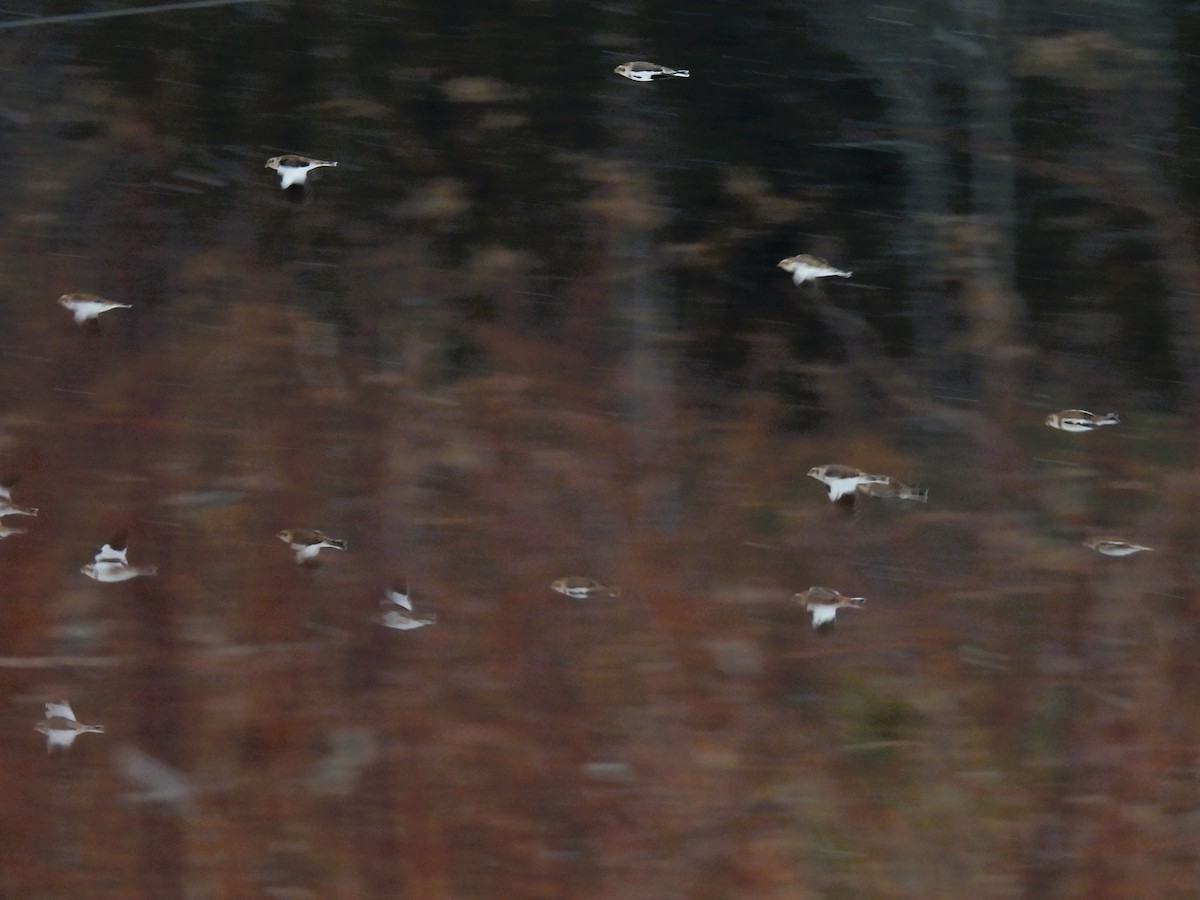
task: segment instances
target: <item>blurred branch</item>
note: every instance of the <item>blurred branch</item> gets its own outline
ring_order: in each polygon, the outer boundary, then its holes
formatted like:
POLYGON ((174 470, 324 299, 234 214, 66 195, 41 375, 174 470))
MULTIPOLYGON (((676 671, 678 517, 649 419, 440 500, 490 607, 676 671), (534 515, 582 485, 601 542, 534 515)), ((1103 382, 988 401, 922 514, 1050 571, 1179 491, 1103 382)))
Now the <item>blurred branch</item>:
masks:
POLYGON ((115 656, 99 657, 46 656, 42 657, 0 657, 0 668, 27 669, 62 668, 71 667, 99 668, 115 666, 122 662, 124 658, 115 656))
POLYGON ((903 641, 886 641, 873 644, 842 644, 817 650, 798 653, 791 653, 787 654, 787 659, 807 659, 828 658, 847 655, 861 657, 867 654, 879 652, 889 652, 899 650, 915 650, 919 651, 940 649, 941 645, 931 641, 925 641, 903 640, 903 641))
POLYGON ((0 30, 47 24, 69 23, 115 17, 185 10, 199 8, 221 6, 255 2, 264 2, 264 0, 191 0, 191 2, 183 2, 147 7, 139 7, 42 17, 12 20, 0 23, 0 30))

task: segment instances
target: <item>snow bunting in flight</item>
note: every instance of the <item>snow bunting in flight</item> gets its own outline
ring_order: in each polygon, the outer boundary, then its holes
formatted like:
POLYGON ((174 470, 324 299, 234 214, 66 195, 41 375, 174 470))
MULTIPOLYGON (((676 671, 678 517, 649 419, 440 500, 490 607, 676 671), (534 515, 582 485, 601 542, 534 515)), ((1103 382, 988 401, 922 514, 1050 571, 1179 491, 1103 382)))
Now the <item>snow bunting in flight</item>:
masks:
POLYGON ((928 501, 928 489, 910 484, 890 480, 886 483, 876 482, 867 482, 856 485, 857 493, 868 496, 886 499, 909 500, 923 503, 928 501))
POLYGON ((410 596, 406 588, 403 592, 394 588, 390 588, 386 591, 385 599, 381 601, 381 606, 387 606, 388 610, 375 617, 375 621, 386 627, 399 630, 412 630, 437 622, 436 615, 432 614, 422 617, 415 615, 410 596))
POLYGON ((276 171, 280 178, 280 185, 284 190, 293 185, 305 185, 310 172, 321 167, 335 167, 339 164, 335 161, 325 161, 292 154, 273 157, 266 162, 265 167, 276 171))
POLYGON ((130 566, 127 561, 127 543, 124 534, 118 534, 105 544, 95 556, 93 562, 82 566, 80 571, 89 577, 101 582, 121 582, 141 576, 157 576, 157 567, 153 565, 138 567, 130 566))
POLYGON ((847 597, 834 590, 819 586, 813 586, 803 592, 795 594, 792 600, 803 605, 812 617, 813 628, 820 631, 828 631, 835 623, 837 611, 842 608, 861 608, 865 602, 864 597, 847 597))
POLYGON ((631 80, 642 82, 646 82, 674 77, 686 78, 691 76, 689 70, 676 70, 660 65, 644 61, 633 61, 616 66, 614 72, 631 80))
POLYGON ((798 255, 782 259, 776 266, 791 273, 795 284, 799 285, 807 281, 825 277, 836 276, 847 278, 851 277, 853 273, 835 268, 821 258, 809 255, 798 255))
POLYGON ((1128 542, 1116 537, 1104 536, 1091 538, 1083 542, 1083 545, 1104 555, 1117 557, 1130 555, 1143 551, 1152 551, 1153 548, 1128 542))
POLYGON ((0 483, 0 517, 11 515, 19 515, 38 516, 38 508, 20 506, 13 503, 11 496, 11 489, 18 483, 19 479, 14 477, 0 483))
POLYGON ((587 599, 602 595, 613 597, 621 596, 618 588, 607 586, 589 578, 572 576, 556 579, 550 586, 555 591, 576 599, 587 599))
POLYGON ((1068 409, 1048 415, 1045 421, 1046 426, 1068 432, 1086 432, 1093 431, 1102 426, 1119 424, 1119 418, 1117 413, 1110 413, 1100 416, 1084 410, 1076 409, 1068 409))
POLYGON ((852 496, 859 485, 873 483, 888 484, 890 480, 887 476, 869 474, 847 466, 835 464, 828 464, 814 467, 807 472, 808 476, 823 482, 827 487, 830 501, 837 501, 848 495, 852 496))
POLYGON ((47 739, 47 753, 51 752, 56 748, 68 749, 80 734, 89 732, 96 733, 105 733, 104 725, 86 725, 77 721, 68 700, 45 703, 45 719, 34 726, 35 730, 45 735, 47 739))
POLYGON ((296 562, 302 564, 315 559, 322 548, 331 548, 345 551, 347 547, 346 541, 329 538, 319 531, 307 529, 286 529, 278 532, 277 537, 289 545, 295 556, 296 562))
POLYGON ((71 293, 60 296, 58 303, 73 312, 74 321, 78 324, 84 324, 92 320, 96 320, 99 315, 110 310, 120 308, 132 308, 132 304, 110 301, 95 295, 86 293, 71 293))

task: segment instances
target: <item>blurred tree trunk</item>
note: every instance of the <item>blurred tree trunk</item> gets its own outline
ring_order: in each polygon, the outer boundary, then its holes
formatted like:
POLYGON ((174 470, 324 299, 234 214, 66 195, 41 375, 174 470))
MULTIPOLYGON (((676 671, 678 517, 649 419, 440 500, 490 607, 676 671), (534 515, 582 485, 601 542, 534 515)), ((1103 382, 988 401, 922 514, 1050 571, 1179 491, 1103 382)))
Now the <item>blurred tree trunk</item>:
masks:
POLYGON ((889 16, 875 15, 875 3, 816 4, 805 11, 823 25, 823 35, 882 85, 881 93, 889 102, 890 131, 897 136, 895 146, 903 158, 907 179, 902 202, 907 225, 898 231, 896 253, 907 265, 906 277, 915 306, 913 310, 918 350, 925 375, 934 379, 948 378, 954 361, 944 352, 950 342, 944 278, 933 252, 942 223, 950 213, 954 186, 946 110, 938 95, 939 71, 944 69, 943 48, 933 37, 934 22, 947 19, 948 11, 928 4, 889 8, 889 16))
MULTIPOLYGON (((1012 34, 1005 0, 981 0, 964 4, 967 31, 980 37, 972 46, 982 51, 963 59, 967 93, 966 115, 969 139, 971 209, 979 227, 975 232, 987 245, 977 247, 965 291, 972 332, 970 341, 979 379, 979 392, 985 413, 995 422, 1016 421, 1020 415, 1016 402, 1024 374, 1018 369, 1023 356, 1017 352, 1025 310, 1015 286, 1015 152, 1013 136, 1013 106, 1011 80, 1012 34)), ((1007 476, 1020 465, 1016 459, 990 443, 982 448, 986 457, 992 456, 993 483, 1001 491, 1013 486, 1007 476)))
POLYGON ((881 7, 874 3, 822 5, 810 11, 824 26, 828 37, 860 66, 881 81, 892 104, 891 123, 909 175, 904 202, 907 220, 899 251, 908 264, 923 382, 912 385, 922 396, 908 405, 918 405, 932 396, 938 383, 961 385, 965 373, 992 426, 972 416, 969 428, 995 491, 1006 489, 1007 473, 1014 471, 1013 443, 1002 436, 1020 380, 1018 341, 1024 310, 1014 284, 1015 188, 1010 63, 1012 38, 1007 4, 1001 0, 957 3, 931 3, 881 7), (955 152, 961 152, 964 134, 969 174, 965 183, 956 183, 955 152), (966 319, 966 335, 955 335, 950 324, 957 316, 966 319), (943 96, 961 95, 961 109, 954 110, 943 96), (949 287, 956 279, 962 286, 956 296, 949 287))
POLYGON ((630 427, 637 486, 637 525, 660 538, 677 534, 681 523, 681 489, 677 466, 676 403, 676 372, 669 340, 677 331, 669 282, 660 253, 658 229, 664 220, 662 194, 655 174, 671 141, 662 132, 668 117, 656 114, 654 90, 661 85, 620 84, 613 84, 607 98, 606 120, 613 139, 610 161, 596 173, 603 186, 602 210, 607 268, 621 357, 618 396, 623 399, 623 414, 630 427))

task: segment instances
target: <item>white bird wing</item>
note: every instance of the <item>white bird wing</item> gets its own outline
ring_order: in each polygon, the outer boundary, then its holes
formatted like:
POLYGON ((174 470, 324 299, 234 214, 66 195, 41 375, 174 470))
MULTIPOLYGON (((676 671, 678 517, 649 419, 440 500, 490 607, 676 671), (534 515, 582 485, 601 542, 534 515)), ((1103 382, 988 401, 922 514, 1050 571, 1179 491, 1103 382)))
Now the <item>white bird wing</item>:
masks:
POLYGON ((309 544, 303 545, 293 543, 291 546, 295 551, 296 559, 299 561, 316 557, 323 545, 321 541, 309 544))
POLYGON ((412 603, 408 593, 403 593, 394 589, 388 589, 387 594, 387 600, 411 612, 413 611, 412 603))
POLYGON ((45 702, 45 717, 48 719, 56 717, 60 717, 72 721, 76 721, 75 715, 68 701, 63 700, 59 701, 45 702))
POLYGON ((857 478, 850 477, 846 478, 839 477, 835 478, 827 478, 826 483, 830 499, 836 501, 847 495, 855 492, 856 486, 859 483, 857 478))
POLYGON ((0 484, 0 498, 11 503, 11 491, 9 485, 0 484))
POLYGON ((379 623, 389 628, 399 630, 414 630, 434 623, 437 618, 418 618, 409 613, 398 610, 390 610, 375 618, 379 623))
POLYGON ((281 182, 281 187, 285 189, 295 184, 304 184, 311 166, 301 166, 297 167, 287 166, 280 166, 278 172, 281 182))
POLYGON ((388 628, 400 630, 409 630, 415 627, 413 618, 408 614, 395 610, 390 610, 377 617, 378 622, 388 628))
POLYGON ((114 549, 110 544, 105 543, 94 558, 95 563, 110 562, 118 562, 124 565, 128 565, 127 558, 127 547, 119 550, 114 549))
POLYGON ((65 749, 70 747, 78 736, 79 732, 67 729, 49 729, 45 732, 47 739, 47 747, 48 751, 56 747, 65 749))
POLYGON ((836 618, 837 607, 832 605, 822 604, 810 604, 808 609, 812 616, 812 623, 814 628, 819 628, 823 625, 834 622, 836 618))

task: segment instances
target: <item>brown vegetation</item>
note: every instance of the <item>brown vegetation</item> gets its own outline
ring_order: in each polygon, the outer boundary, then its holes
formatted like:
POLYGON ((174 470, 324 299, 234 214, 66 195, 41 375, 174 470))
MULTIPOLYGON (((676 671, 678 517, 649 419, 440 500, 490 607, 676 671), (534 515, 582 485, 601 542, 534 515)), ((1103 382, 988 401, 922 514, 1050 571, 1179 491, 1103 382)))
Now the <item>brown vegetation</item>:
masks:
MULTIPOLYGON (((29 39, 2 52, 13 73, 0 109, 56 98, 14 120, 13 186, 1 211, 0 290, 7 298, 0 453, 41 515, 1 544, 0 665, 8 738, 0 744, 0 895, 13 897, 544 898, 1046 897, 1191 896, 1197 871, 1197 553, 1195 244, 1186 201, 1150 153, 1117 170, 1135 127, 1116 113, 1102 121, 1081 167, 1012 132, 1021 76, 1060 82, 1101 108, 1159 55, 1099 31, 1032 39, 953 69, 965 85, 956 127, 884 119, 871 127, 905 138, 905 182, 887 224, 824 184, 807 192, 770 160, 721 160, 702 189, 675 172, 725 153, 733 128, 690 144, 687 104, 730 99, 719 77, 699 96, 703 57, 689 85, 603 85, 589 101, 605 140, 578 153, 544 129, 545 77, 444 72, 413 47, 412 68, 359 78, 355 56, 372 41, 360 20, 299 26, 283 6, 274 25, 335 88, 306 90, 296 107, 354 127, 288 121, 310 151, 340 159, 302 204, 289 204, 236 115, 226 143, 201 140, 214 71, 165 25, 145 27, 149 77, 127 75, 96 39, 67 44, 88 63, 68 65, 29 39), (1109 356, 1075 354, 1079 332, 1127 334, 1133 317, 1078 260, 1063 266, 1054 309, 1026 302, 1046 273, 1022 266, 1017 216, 1043 200, 1028 175, 1087 195, 1087 214, 1035 221, 1121 231, 1130 212, 1144 231, 1167 325, 1152 335, 1180 382, 1159 391, 1122 344, 1109 356), (807 469, 834 460, 929 486, 928 505, 862 497, 851 510, 829 502, 807 469), (771 266, 814 233, 863 255, 850 282, 797 289, 771 266), (32 728, 43 702, 64 695, 107 733, 49 757, 32 728), (78 574, 101 540, 124 527, 135 559, 158 564, 160 576, 104 586, 78 574), (815 583, 870 598, 823 639, 788 597, 815 583), (386 584, 404 580, 439 623, 416 632, 392 632, 371 622, 386 584), (1044 412, 1088 398, 1121 408, 1121 427, 1072 436, 1042 427, 1044 412), (86 334, 52 301, 66 290, 92 290, 134 303, 86 334), (312 526, 350 542, 315 568, 297 567, 275 532, 312 526), (1130 559, 1099 558, 1078 543, 1101 526, 1156 548, 1130 559), (621 585, 620 596, 571 601, 548 587, 565 574, 621 585), (511 117, 486 146, 457 118, 489 109, 511 117), (950 197, 960 154, 971 161, 970 200, 950 197), (1062 326, 1107 304, 1113 330, 1062 326), (415 123, 401 134, 389 110, 415 123)), ((851 4, 828 15, 847 56, 885 84, 936 105, 935 87, 878 59, 890 33, 851 4)), ((291 57, 246 63, 245 90, 272 91, 291 57)), ((1001 25, 930 11, 947 33, 1001 25)), ((231 52, 261 33, 240 17, 231 52)), ((437 29, 406 20, 409 36, 437 29)))

